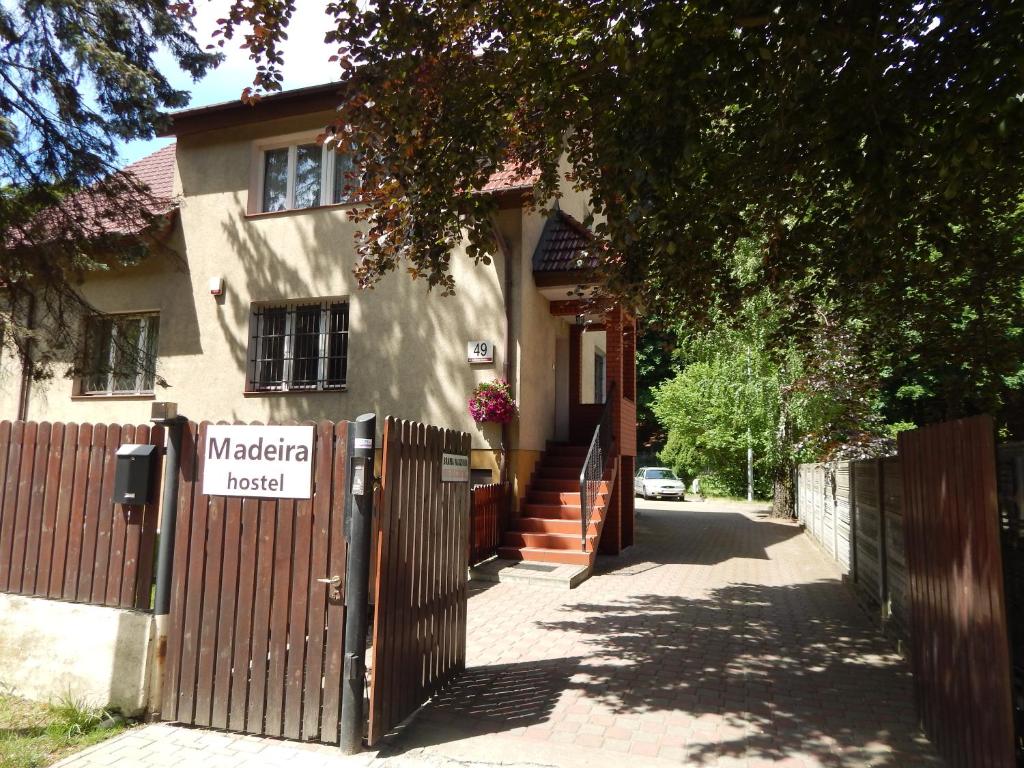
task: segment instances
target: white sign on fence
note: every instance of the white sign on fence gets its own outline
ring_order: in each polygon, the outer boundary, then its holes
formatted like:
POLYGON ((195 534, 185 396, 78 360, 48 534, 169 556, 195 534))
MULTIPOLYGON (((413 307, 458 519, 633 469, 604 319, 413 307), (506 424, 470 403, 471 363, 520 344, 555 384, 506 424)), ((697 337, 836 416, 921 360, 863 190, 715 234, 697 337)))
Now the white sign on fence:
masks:
POLYGON ((442 462, 442 482, 468 482, 470 478, 469 461, 469 457, 464 455, 443 453, 442 462))
POLYGON ((203 494, 249 497, 309 499, 312 495, 313 450, 315 426, 208 425, 207 429, 202 489, 203 494))

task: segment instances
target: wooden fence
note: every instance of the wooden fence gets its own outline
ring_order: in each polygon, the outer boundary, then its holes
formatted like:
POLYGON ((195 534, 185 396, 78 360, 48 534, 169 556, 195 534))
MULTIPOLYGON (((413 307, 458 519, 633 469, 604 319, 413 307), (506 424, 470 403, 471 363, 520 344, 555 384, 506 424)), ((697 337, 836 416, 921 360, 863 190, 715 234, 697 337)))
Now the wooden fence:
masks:
POLYGON ((376 744, 387 732, 411 714, 465 666, 468 550, 467 545, 470 495, 468 482, 446 482, 442 480, 442 454, 456 454, 469 457, 470 439, 469 434, 387 418, 384 430, 381 486, 378 507, 378 522, 374 538, 375 560, 379 563, 373 588, 375 609, 371 672, 369 744, 376 744))
POLYGON ((0 421, 0 592, 116 607, 150 609, 160 479, 159 466, 154 466, 151 503, 137 506, 114 505, 112 498, 117 448, 124 443, 163 443, 163 430, 159 427, 119 425, 0 421))
POLYGON ((187 424, 182 438, 181 477, 174 558, 171 615, 161 710, 162 719, 255 734, 338 743, 344 637, 344 585, 335 593, 324 580, 345 574, 346 548, 343 525, 348 451, 348 422, 316 424, 313 498, 308 500, 213 497, 201 494, 206 425, 187 424))
POLYGON ((472 489, 471 500, 471 516, 469 542, 469 565, 475 565, 495 554, 507 525, 509 493, 509 483, 496 483, 479 486, 472 489))
POLYGON ((910 653, 919 710, 930 737, 952 768, 1010 768, 1015 765, 1011 691, 1011 676, 998 517, 994 433, 994 425, 990 417, 977 417, 935 425, 899 434, 905 496, 908 579, 913 632, 910 653))
POLYGON ((999 445, 997 455, 998 468, 997 475, 1005 591, 1013 673, 1015 717, 1016 723, 1016 747, 1019 755, 1024 754, 1024 442, 999 445))
POLYGON ((808 533, 840 566, 869 604, 879 610, 881 619, 894 634, 905 639, 909 633, 906 585, 906 567, 904 550, 902 477, 899 458, 801 465, 798 471, 797 512, 808 533))

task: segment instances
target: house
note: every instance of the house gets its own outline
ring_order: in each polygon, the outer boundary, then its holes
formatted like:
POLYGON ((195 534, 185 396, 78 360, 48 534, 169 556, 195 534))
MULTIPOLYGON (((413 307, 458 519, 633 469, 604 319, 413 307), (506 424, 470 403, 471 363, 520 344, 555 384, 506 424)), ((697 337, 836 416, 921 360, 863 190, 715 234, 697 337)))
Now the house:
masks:
MULTIPOLYGON (((569 189, 552 216, 528 208, 532 180, 499 172, 482 191, 501 202, 496 222, 505 244, 490 264, 476 266, 462 253, 451 259, 457 295, 444 298, 402 274, 390 275, 373 290, 360 291, 353 276, 353 229, 343 183, 344 158, 316 144, 316 136, 332 118, 338 96, 335 86, 318 86, 269 96, 253 107, 235 101, 174 114, 175 143, 127 168, 174 203, 166 236, 167 252, 157 251, 135 266, 91 274, 80 288, 85 298, 107 316, 83 323, 86 354, 79 377, 24 382, 8 358, 0 386, 0 417, 42 421, 146 423, 153 400, 171 400, 191 420, 272 421, 349 418, 370 411, 466 430, 472 434, 474 481, 498 481, 503 469, 515 489, 516 507, 521 518, 561 521, 530 523, 507 543, 509 556, 553 558, 551 543, 579 550, 579 468, 607 404, 616 431, 615 456, 620 478, 601 547, 613 553, 632 542, 632 477, 635 452, 635 321, 616 306, 596 316, 568 295, 587 275, 579 269, 589 232, 581 225, 588 201, 569 189), (519 417, 504 431, 499 425, 474 423, 466 403, 476 383, 506 377, 519 405, 519 417), (470 342, 487 342, 491 353, 475 363, 467 352, 470 342), (123 362, 118 349, 138 348, 136 359, 123 362), (576 506, 575 528, 564 520, 576 506)), ((601 503, 613 494, 604 486, 601 503)))

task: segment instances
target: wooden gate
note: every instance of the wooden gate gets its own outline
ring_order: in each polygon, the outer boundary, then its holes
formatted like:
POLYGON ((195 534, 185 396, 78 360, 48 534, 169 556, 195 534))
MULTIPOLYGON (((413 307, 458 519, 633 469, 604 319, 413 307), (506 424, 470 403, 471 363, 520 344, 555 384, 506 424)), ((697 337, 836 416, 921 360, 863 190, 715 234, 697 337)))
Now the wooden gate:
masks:
POLYGON ((467 544, 470 495, 468 478, 469 434, 387 418, 384 429, 381 489, 377 506, 377 524, 373 544, 377 569, 373 591, 375 607, 371 672, 369 744, 376 744, 391 728, 400 723, 465 667, 468 557, 467 544), (447 482, 442 480, 442 454, 453 454, 467 457, 467 481, 447 482))
POLYGON ((303 500, 210 497, 200 493, 207 423, 186 425, 182 439, 181 476, 174 558, 171 613, 161 710, 162 719, 255 734, 335 743, 339 742, 344 625, 343 591, 333 594, 325 580, 345 573, 346 549, 343 528, 348 448, 348 422, 316 424, 313 499, 303 500))
POLYGON ((978 768, 1012 768, 1014 761, 1010 667, 998 520, 993 421, 988 417, 975 417, 901 433, 898 439, 904 486, 904 524, 911 619, 911 656, 918 704, 927 732, 951 766, 978 768))

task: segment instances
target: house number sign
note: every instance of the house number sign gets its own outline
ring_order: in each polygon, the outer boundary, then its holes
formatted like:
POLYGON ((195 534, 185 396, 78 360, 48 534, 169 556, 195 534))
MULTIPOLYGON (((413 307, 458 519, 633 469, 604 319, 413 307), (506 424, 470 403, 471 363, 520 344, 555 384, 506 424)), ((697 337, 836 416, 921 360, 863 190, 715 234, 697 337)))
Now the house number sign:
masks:
POLYGON ((309 499, 312 495, 314 426, 208 425, 206 437, 202 490, 203 494, 245 497, 309 499))
POLYGON ((494 351, 492 342, 486 341, 469 341, 467 348, 467 360, 471 363, 492 363, 494 351))

